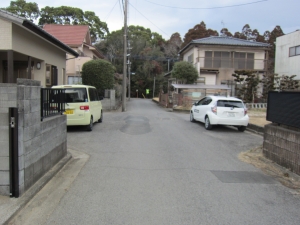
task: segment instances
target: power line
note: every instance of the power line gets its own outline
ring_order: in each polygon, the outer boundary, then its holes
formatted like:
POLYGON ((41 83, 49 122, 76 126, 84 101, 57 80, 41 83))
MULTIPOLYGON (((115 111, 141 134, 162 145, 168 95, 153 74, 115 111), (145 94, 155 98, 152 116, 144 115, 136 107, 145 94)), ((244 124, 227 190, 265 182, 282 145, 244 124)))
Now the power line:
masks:
POLYGON ((122 12, 122 16, 124 19, 124 4, 123 0, 120 0, 119 1, 120 11, 122 12), (123 9, 122 11, 122 7, 123 5, 123 9), (122 1, 122 5, 121 2, 122 1))
POLYGON ((194 10, 203 9, 215 9, 224 8, 235 7, 247 5, 254 4, 267 1, 269 0, 263 0, 247 3, 234 5, 226 6, 213 7, 201 8, 194 7, 192 8, 179 7, 173 6, 164 5, 153 2, 152 1, 144 0, 145 1, 155 5, 159 5, 160 6, 170 8, 183 9, 187 9, 191 10, 190 9, 194 10))
POLYGON ((106 17, 105 17, 104 21, 108 21, 107 20, 109 17, 111 13, 119 1, 120 0, 117 0, 113 7, 106 17))
POLYGON ((153 25, 158 29, 165 34, 170 36, 170 35, 166 33, 158 27, 146 17, 136 8, 131 4, 130 3, 128 4, 136 10, 136 11, 140 13, 140 15, 141 15, 146 19, 153 25))

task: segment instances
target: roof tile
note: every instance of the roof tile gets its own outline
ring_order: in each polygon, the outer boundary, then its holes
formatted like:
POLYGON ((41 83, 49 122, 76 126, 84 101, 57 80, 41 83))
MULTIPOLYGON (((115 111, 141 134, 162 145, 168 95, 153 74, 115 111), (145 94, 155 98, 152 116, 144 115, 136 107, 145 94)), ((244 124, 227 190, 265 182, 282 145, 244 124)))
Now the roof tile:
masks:
POLYGON ((89 30, 89 26, 87 25, 67 25, 51 24, 48 24, 44 25, 43 29, 67 45, 72 46, 80 46, 84 41, 89 30))
POLYGON ((204 38, 191 41, 191 43, 199 44, 218 45, 229 45, 240 46, 259 47, 269 47, 270 45, 266 43, 252 41, 241 39, 236 38, 232 37, 216 36, 212 36, 210 37, 204 38))

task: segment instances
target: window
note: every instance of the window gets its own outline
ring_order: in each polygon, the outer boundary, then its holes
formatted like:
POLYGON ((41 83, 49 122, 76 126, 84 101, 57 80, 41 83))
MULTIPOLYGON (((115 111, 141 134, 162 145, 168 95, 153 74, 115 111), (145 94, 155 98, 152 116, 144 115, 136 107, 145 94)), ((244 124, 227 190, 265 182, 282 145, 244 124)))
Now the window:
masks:
POLYGON ((230 107, 237 108, 244 108, 244 106, 242 102, 241 101, 225 100, 218 100, 217 105, 219 107, 228 107, 232 108, 230 107))
POLYGON ((254 69, 254 53, 239 52, 235 52, 234 55, 234 68, 237 69, 254 69))
POLYGON ((205 51, 205 60, 204 67, 207 68, 213 68, 212 63, 212 53, 214 52, 210 51, 205 51))
POLYGON ((210 98, 206 98, 202 105, 209 105, 212 101, 212 99, 210 98))
POLYGON ((78 76, 68 76, 68 84, 82 84, 82 77, 78 76))
POLYGON ((296 46, 294 47, 290 47, 289 50, 289 55, 290 57, 298 55, 300 55, 300 46, 296 46))
POLYGON ((296 55, 300 55, 300 46, 297 46, 296 49, 296 55))
POLYGON ((188 61, 189 63, 193 63, 193 59, 194 57, 193 56, 195 55, 192 54, 188 56, 188 61))
POLYGON ((94 88, 89 88, 89 91, 90 101, 99 101, 100 100, 98 94, 97 90, 94 88))
POLYGON ((225 51, 206 51, 205 54, 205 66, 203 67, 210 68, 231 68, 232 66, 232 56, 231 52, 225 51))
POLYGON ((67 88, 65 93, 66 95, 66 101, 67 103, 82 102, 87 102, 87 96, 86 89, 84 88, 67 88))
POLYGON ((205 77, 200 77, 197 79, 197 83, 201 83, 205 84, 205 77))

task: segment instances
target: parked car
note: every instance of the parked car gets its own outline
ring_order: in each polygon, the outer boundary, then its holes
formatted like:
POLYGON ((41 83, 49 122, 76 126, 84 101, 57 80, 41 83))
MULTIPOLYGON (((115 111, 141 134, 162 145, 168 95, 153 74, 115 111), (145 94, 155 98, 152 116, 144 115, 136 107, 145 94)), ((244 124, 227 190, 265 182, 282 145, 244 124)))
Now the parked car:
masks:
POLYGON ((64 115, 65 113, 67 116, 67 126, 86 126, 88 131, 92 131, 94 122, 98 122, 101 123, 103 119, 102 105, 101 101, 104 97, 99 97, 98 93, 95 87, 86 85, 60 85, 58 86, 53 86, 54 89, 60 88, 65 89, 65 102, 66 102, 64 115))
POLYGON ((208 130, 212 129, 214 125, 229 125, 237 127, 239 131, 244 132, 249 122, 249 118, 247 114, 247 110, 242 100, 234 97, 211 96, 207 96, 194 103, 190 111, 190 122, 199 121, 205 123, 205 128, 208 130))

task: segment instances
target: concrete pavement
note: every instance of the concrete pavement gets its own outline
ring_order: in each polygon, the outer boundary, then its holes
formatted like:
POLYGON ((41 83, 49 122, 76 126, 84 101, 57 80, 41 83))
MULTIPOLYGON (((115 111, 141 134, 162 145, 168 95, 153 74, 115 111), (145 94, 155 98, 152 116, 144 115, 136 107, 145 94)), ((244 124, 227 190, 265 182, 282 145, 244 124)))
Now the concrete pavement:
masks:
MULTIPOLYGON (((62 169, 67 166, 76 163, 78 169, 81 169, 89 157, 85 154, 69 149, 68 150, 68 154, 58 163, 46 174, 27 191, 19 198, 11 198, 7 196, 0 196, 0 224, 9 224, 11 219, 19 213, 23 209, 28 206, 30 202, 48 183, 48 182, 54 179, 56 174, 62 169)), ((72 170, 72 175, 73 181, 76 177, 73 172, 72 170)), ((71 185, 72 181, 69 181, 69 184, 64 186, 71 185)), ((52 195, 51 200, 55 199, 52 195)), ((49 204, 46 209, 49 210, 49 204)), ((41 204, 36 207, 40 208, 41 204)), ((59 200, 59 196, 55 198, 59 200)), ((40 224, 39 222, 34 224, 40 224)), ((80 172, 78 171, 77 175, 80 172)), ((58 188, 57 186, 54 188, 58 188)), ((12 223, 15 224, 17 223, 12 223)))
MULTIPOLYGON (((21 209, 30 208, 26 210, 32 210, 40 207, 40 205, 36 206, 30 206, 30 202, 47 184, 50 180, 54 179, 55 175, 64 167, 68 165, 72 165, 76 167, 77 169, 76 176, 72 175, 72 179, 67 182, 62 184, 61 188, 62 190, 68 188, 72 183, 90 156, 70 149, 68 149, 68 154, 55 166, 44 176, 29 189, 24 195, 19 198, 11 198, 7 196, 0 196, 0 224, 9 224, 14 216, 16 216, 21 209), (75 165, 77 162, 77 167, 75 165)), ((253 124, 249 124, 247 130, 252 131, 259 134, 263 134, 263 127, 253 124)), ((49 205, 48 208, 40 208, 39 210, 45 213, 49 209, 49 205)), ((58 201, 63 196, 59 195, 55 197, 58 201)), ((51 201, 54 202, 51 206, 55 207, 55 201, 51 201)), ((60 193, 63 195, 63 191, 60 193)))

